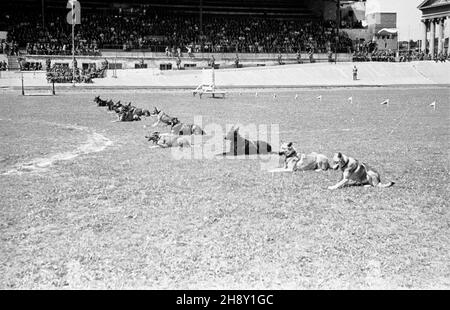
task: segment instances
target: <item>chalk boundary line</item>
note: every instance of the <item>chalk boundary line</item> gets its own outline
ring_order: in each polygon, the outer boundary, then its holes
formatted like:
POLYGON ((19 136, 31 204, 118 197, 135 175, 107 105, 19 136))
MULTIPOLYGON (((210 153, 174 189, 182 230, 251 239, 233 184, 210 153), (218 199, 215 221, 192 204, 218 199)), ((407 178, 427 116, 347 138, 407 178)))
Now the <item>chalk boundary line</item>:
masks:
MULTIPOLYGON (((62 161, 68 161, 80 156, 95 153, 101 152, 113 144, 113 141, 87 127, 77 125, 56 123, 45 121, 37 121, 40 123, 64 128, 73 129, 83 132, 87 132, 87 137, 86 141, 80 144, 76 149, 69 151, 61 152, 45 157, 40 157, 34 158, 25 162, 20 162, 15 164, 7 171, 0 174, 4 176, 17 175, 21 175, 25 173, 46 172, 54 163, 62 161)), ((7 119, 3 121, 15 121, 11 119, 7 119)))

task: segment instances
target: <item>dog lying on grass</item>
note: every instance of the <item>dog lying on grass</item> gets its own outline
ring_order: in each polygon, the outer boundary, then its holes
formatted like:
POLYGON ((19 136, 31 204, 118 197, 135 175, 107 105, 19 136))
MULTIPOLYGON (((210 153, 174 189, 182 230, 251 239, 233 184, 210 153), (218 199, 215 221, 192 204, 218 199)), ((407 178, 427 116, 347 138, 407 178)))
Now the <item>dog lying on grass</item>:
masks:
POLYGON ((392 182, 386 183, 385 184, 381 183, 381 179, 379 173, 364 163, 361 163, 357 160, 351 157, 349 157, 339 152, 334 155, 333 160, 333 164, 332 168, 335 170, 341 169, 342 173, 342 180, 333 186, 328 187, 328 189, 332 190, 340 188, 347 185, 363 185, 366 187, 376 187, 374 186, 385 188, 393 186, 396 183, 392 182))
POLYGON ((132 111, 134 114, 140 117, 145 116, 145 117, 149 117, 150 116, 150 112, 148 110, 139 108, 133 108, 132 111))
POLYGON ((234 125, 224 138, 226 140, 232 141, 231 142, 230 152, 225 152, 220 155, 225 156, 232 155, 230 156, 245 155, 268 154, 272 153, 272 146, 266 142, 257 140, 255 141, 248 140, 243 137, 239 134, 239 127, 234 129, 234 125))
POLYGON ((297 164, 297 170, 303 171, 314 170, 319 172, 320 171, 327 171, 330 167, 329 161, 327 157, 324 155, 313 152, 309 154, 301 154, 300 160, 297 164))
POLYGON ((155 144, 163 148, 178 147, 190 147, 191 143, 189 138, 185 136, 176 135, 168 133, 166 134, 162 134, 158 132, 154 132, 150 135, 145 137, 149 140, 147 141, 152 141, 154 145, 155 144))
POLYGON ((158 110, 155 106, 154 109, 150 114, 150 116, 156 116, 157 118, 157 122, 151 126, 154 127, 155 127, 162 123, 163 124, 164 124, 167 126, 172 126, 174 123, 174 119, 176 118, 171 117, 164 112, 160 110, 158 110))
POLYGON ((108 111, 117 111, 115 110, 122 106, 121 101, 119 101, 115 103, 111 101, 108 104, 108 111))
POLYGON ((197 125, 193 124, 189 124, 181 123, 176 117, 172 119, 171 133, 173 134, 180 135, 203 135, 207 134, 203 131, 203 129, 197 125))
MULTIPOLYGON (((103 100, 98 96, 94 98, 94 102, 99 106, 106 106, 108 109, 108 111, 113 111, 119 114, 119 120, 126 119, 131 119, 131 117, 127 115, 131 112, 134 115, 140 118, 140 117, 144 116, 147 117, 151 116, 151 113, 146 109, 137 108, 137 107, 131 105, 131 101, 128 105, 125 105, 121 104, 121 100, 115 103, 111 100, 103 100)), ((134 120, 138 119, 134 116, 134 120)))
POLYGON ((280 148, 279 155, 284 157, 284 169, 286 169, 290 171, 295 171, 297 168, 297 163, 298 163, 300 159, 298 156, 297 152, 293 146, 293 145, 292 141, 288 143, 283 143, 280 148))
POLYGON ((298 171, 306 171, 310 170, 321 171, 327 171, 330 167, 328 159, 325 155, 319 154, 314 152, 309 154, 303 154, 299 155, 294 147, 292 142, 287 143, 283 143, 280 148, 279 155, 284 157, 284 165, 283 169, 276 169, 271 172, 298 171))
POLYGON ((120 121, 140 121, 142 116, 150 116, 150 112, 148 110, 144 110, 140 108, 136 108, 136 107, 131 105, 131 101, 128 105, 122 105, 116 109, 116 113, 118 114, 119 120, 120 121))
POLYGON ((142 119, 137 115, 132 112, 134 111, 129 111, 125 112, 122 112, 118 114, 118 121, 123 122, 130 122, 135 121, 139 121, 142 119))
POLYGON ((108 101, 107 100, 103 100, 99 97, 101 96, 97 96, 94 98, 94 102, 98 105, 96 106, 103 107, 104 107, 108 105, 108 101))
POLYGON ((153 133, 147 136, 144 137, 147 139, 149 140, 147 141, 154 143, 152 144, 156 144, 158 141, 160 137, 160 133, 158 132, 153 132, 153 133))

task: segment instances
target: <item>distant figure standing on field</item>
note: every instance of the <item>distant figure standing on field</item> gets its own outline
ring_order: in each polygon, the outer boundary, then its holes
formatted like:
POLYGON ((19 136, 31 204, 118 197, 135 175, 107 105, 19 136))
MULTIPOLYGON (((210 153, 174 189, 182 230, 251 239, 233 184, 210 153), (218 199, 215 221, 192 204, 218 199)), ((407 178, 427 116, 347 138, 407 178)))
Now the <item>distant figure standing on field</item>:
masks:
POLYGON ((357 65, 354 65, 353 70, 353 80, 357 80, 357 76, 358 70, 356 66, 357 65))
POLYGON ((283 65, 282 56, 281 51, 278 56, 278 61, 279 65, 283 65))
POLYGON ((297 52, 297 57, 296 55, 297 61, 298 64, 302 64, 303 62, 301 58, 301 53, 299 49, 297 52))

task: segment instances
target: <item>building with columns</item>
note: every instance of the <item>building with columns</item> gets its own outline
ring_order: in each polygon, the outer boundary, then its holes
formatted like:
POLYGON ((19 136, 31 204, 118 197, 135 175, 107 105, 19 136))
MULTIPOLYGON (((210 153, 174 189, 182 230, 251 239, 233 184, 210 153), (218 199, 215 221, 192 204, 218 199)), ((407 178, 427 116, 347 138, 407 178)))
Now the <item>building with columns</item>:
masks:
POLYGON ((447 30, 445 29, 449 27, 450 9, 450 0, 425 0, 417 7, 422 13, 422 27, 421 50, 431 55, 432 59, 436 54, 443 53, 448 53, 449 43, 449 36, 446 37, 447 30))

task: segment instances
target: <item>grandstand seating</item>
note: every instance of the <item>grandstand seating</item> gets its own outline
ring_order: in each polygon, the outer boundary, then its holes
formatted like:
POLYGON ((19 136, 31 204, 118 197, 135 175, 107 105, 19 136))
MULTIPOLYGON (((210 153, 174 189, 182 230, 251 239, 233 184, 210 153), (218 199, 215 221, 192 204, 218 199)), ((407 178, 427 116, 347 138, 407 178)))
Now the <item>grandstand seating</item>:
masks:
MULTIPOLYGON (((298 50, 320 52, 324 52, 334 47, 335 36, 333 23, 321 20, 312 15, 311 11, 301 7, 290 10, 286 4, 264 2, 264 6, 233 6, 233 0, 225 9, 227 14, 217 15, 216 6, 208 6, 208 1, 205 1, 205 15, 202 21, 203 29, 200 29, 197 14, 191 14, 188 7, 135 8, 127 11, 111 10, 86 11, 82 15, 82 24, 76 27, 76 44, 75 48, 77 55, 99 55, 99 49, 149 49, 153 52, 163 52, 168 48, 172 51, 181 50, 184 54, 188 51, 257 53, 293 53, 298 50), (255 12, 251 17, 247 15, 251 11, 255 12)), ((31 55, 62 55, 71 53, 71 28, 65 21, 66 10, 49 10, 46 14, 46 27, 42 28, 42 21, 39 14, 28 14, 22 10, 4 11, 0 17, 8 20, 9 42, 12 46, 17 45, 24 49, 31 55)), ((339 51, 348 52, 352 46, 352 41, 344 34, 340 34, 339 51)))

